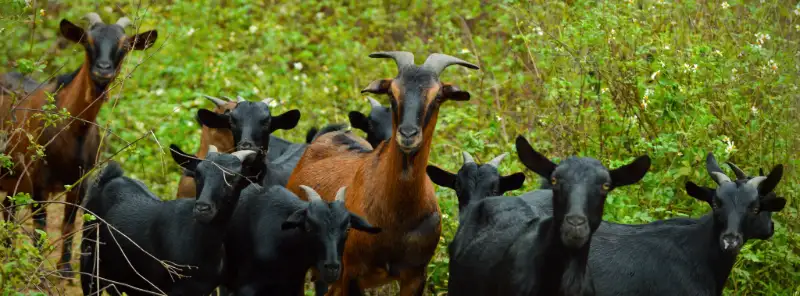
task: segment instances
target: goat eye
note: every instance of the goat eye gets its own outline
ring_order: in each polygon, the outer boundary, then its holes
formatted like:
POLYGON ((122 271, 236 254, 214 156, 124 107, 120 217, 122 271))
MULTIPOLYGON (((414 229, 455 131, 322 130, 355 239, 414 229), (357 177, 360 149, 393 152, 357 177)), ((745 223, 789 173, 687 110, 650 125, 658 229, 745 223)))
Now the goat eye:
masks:
POLYGON ((556 185, 557 183, 557 179, 554 177, 552 177, 550 181, 552 185, 556 185))
POLYGON ((751 207, 751 213, 754 214, 758 214, 760 213, 760 209, 759 206, 755 206, 751 207))
POLYGON ((721 204, 719 200, 718 199, 714 199, 712 202, 712 207, 713 209, 717 209, 721 208, 721 204))
POLYGON ((610 189, 610 184, 608 183, 604 183, 602 186, 602 190, 605 191, 609 191, 610 189))

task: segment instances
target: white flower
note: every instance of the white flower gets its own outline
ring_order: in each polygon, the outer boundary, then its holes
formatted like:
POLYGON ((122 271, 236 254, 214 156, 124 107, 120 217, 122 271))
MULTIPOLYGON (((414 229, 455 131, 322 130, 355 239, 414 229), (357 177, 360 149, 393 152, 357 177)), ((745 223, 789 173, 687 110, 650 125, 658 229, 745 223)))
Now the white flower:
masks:
POLYGON ((660 70, 657 71, 652 74, 651 75, 651 80, 655 80, 658 75, 660 74, 660 70))
POLYGON ((542 29, 538 26, 534 28, 535 33, 540 36, 542 36, 544 34, 542 29))
POLYGON ((191 27, 190 27, 186 34, 188 36, 192 36, 195 31, 195 29, 191 27))
POLYGON ((465 54, 470 53, 470 50, 466 48, 463 48, 460 52, 461 54, 465 54))
POLYGON ((649 88, 645 90, 644 98, 648 98, 654 94, 654 90, 649 88))
POLYGON ((226 87, 230 87, 231 83, 227 78, 224 78, 224 83, 226 87))
POLYGON ((758 110, 756 106, 754 104, 751 108, 751 112, 753 115, 757 115, 758 114, 758 110))
POLYGON ((732 141, 727 142, 726 150, 725 148, 726 153, 731 153, 735 148, 734 142, 733 141, 732 141))
POLYGON ((254 94, 258 94, 259 92, 258 88, 254 87, 253 86, 252 90, 254 94))
POLYGON ((298 71, 303 69, 303 64, 300 62, 295 62, 293 65, 296 70, 298 70, 298 71))
POLYGON ((324 18, 325 14, 322 12, 317 12, 315 16, 317 20, 322 20, 320 19, 324 18))
POLYGON ((496 116, 497 121, 503 121, 503 118, 501 116, 497 115, 496 116))
POLYGON ((249 32, 252 34, 256 33, 256 32, 258 29, 258 27, 254 25, 251 25, 249 28, 249 32))
POLYGON ((181 110, 181 108, 179 107, 175 107, 173 110, 174 113, 179 113, 181 110))
POLYGON ((723 56, 722 52, 718 49, 714 51, 714 53, 721 57, 722 56, 723 56))
POLYGON ((756 40, 759 45, 763 45, 766 41, 771 39, 771 37, 769 34, 758 32, 760 33, 756 33, 755 36, 758 39, 756 40))
POLYGON ((158 89, 156 89, 154 93, 156 96, 160 96, 164 94, 164 89, 160 88, 158 89))
POLYGON ((722 9, 727 9, 731 6, 726 2, 723 2, 721 5, 722 9))
POLYGON ((775 73, 778 69, 778 65, 773 60, 769 60, 768 63, 769 68, 771 68, 775 73))
POLYGON ((664 48, 666 50, 670 50, 670 46, 669 45, 665 45, 664 48))
POLYGON ((263 71, 259 69, 256 73, 256 75, 259 77, 261 77, 265 74, 264 73, 263 71))
POLYGON ((330 92, 329 88, 327 86, 323 88, 323 92, 327 94, 328 93, 330 92))
POLYGON ((275 99, 270 97, 265 99, 268 100, 269 104, 267 105, 271 108, 275 108, 274 107, 278 106, 278 100, 275 99))
POLYGON ((295 81, 299 81, 299 76, 295 75, 291 78, 295 81))
POLYGON ((800 16, 800 7, 797 8, 793 11, 795 15, 800 16))

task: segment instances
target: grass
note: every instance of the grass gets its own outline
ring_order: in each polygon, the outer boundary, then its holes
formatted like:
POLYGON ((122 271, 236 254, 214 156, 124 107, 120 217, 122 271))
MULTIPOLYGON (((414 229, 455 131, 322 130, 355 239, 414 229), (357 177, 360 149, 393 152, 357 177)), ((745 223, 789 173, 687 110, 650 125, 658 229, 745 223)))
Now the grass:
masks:
MULTIPOLYGON (((470 102, 445 104, 441 111, 430 163, 455 172, 461 164, 460 151, 469 151, 480 163, 513 149, 514 136, 523 135, 542 153, 560 158, 575 154, 595 156, 612 168, 647 152, 654 160, 652 169, 641 183, 615 192, 608 198, 604 219, 632 224, 679 216, 700 216, 710 208, 685 195, 684 182, 712 183, 701 164, 706 152, 714 152, 720 161, 730 160, 751 173, 783 163, 787 170, 777 191, 790 201, 785 209, 774 216, 777 231, 771 240, 748 242, 733 270, 725 293, 732 295, 794 295, 800 288, 800 243, 797 193, 800 144, 798 114, 800 7, 787 1, 501 1, 416 1, 403 4, 391 1, 258 1, 163 1, 147 3, 76 0, 26 6, 23 0, 0 0, 0 71, 29 71, 39 80, 77 68, 83 60, 83 49, 58 38, 57 24, 63 17, 77 23, 83 14, 96 11, 109 23, 124 15, 132 18, 139 32, 157 28, 160 40, 148 51, 131 53, 109 102, 103 108, 98 123, 114 132, 104 149, 107 158, 138 138, 144 138, 115 156, 131 177, 139 179, 160 196, 171 199, 175 193, 180 170, 170 159, 166 146, 172 142, 191 152, 199 145, 199 128, 193 119, 196 109, 212 107, 200 94, 242 96, 252 101, 275 97, 277 114, 297 107, 304 114, 297 128, 275 134, 299 142, 308 128, 334 122, 346 122, 348 110, 368 111, 369 103, 358 91, 373 79, 396 75, 393 63, 366 57, 371 51, 404 50, 415 53, 420 64, 430 52, 447 53, 482 66, 481 72, 450 68, 441 77, 472 93, 470 102)), ((445 249, 457 227, 455 197, 451 189, 436 189, 445 218, 440 246, 429 266, 429 293, 446 294, 448 262, 445 249)), ((525 170, 513 156, 500 165, 503 175, 525 170)), ((527 183, 517 194, 537 186, 534 175, 528 173, 527 183)), ((6 256, 4 264, 19 258, 6 256)))

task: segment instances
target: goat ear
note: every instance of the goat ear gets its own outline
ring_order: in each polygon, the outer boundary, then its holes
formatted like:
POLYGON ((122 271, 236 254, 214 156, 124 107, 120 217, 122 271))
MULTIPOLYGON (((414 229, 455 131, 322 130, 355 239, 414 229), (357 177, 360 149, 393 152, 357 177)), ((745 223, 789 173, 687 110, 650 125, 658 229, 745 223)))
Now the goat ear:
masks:
POLYGON ((535 151, 524 137, 518 136, 515 144, 520 161, 529 169, 541 176, 549 179, 556 167, 554 163, 542 155, 535 151))
POLYGON ((380 79, 378 80, 372 81, 367 87, 361 90, 361 94, 366 92, 376 94, 387 94, 391 86, 392 79, 380 79))
POLYGON ((170 144, 170 152, 173 159, 178 165, 184 168, 189 171, 194 172, 196 168, 200 161, 196 157, 181 150, 178 146, 174 144, 170 144))
POLYGON ((230 119, 229 115, 225 114, 220 114, 210 111, 206 109, 199 109, 196 115, 197 121, 201 124, 210 128, 226 129, 230 129, 230 119))
POLYGON ((297 126, 299 120, 301 116, 300 110, 294 109, 277 116, 273 116, 272 120, 270 124, 270 133, 274 132, 274 131, 279 129, 286 130, 290 130, 297 126))
POLYGON ((462 101, 466 101, 470 99, 470 95, 469 92, 459 89, 458 87, 451 84, 442 84, 441 92, 443 98, 447 100, 462 101))
POLYGON ((685 184, 687 194, 699 200, 707 202, 710 206, 713 202, 714 190, 706 187, 701 187, 690 181, 685 184))
POLYGON ((515 173, 508 176, 500 176, 499 189, 501 195, 509 191, 516 190, 522 187, 524 183, 525 177, 523 173, 515 173))
POLYGON ((307 217, 307 209, 303 208, 292 213, 281 225, 281 230, 286 230, 294 228, 303 228, 307 217))
POLYGON ((771 196, 773 197, 768 197, 760 200, 760 205, 761 211, 778 212, 782 210, 785 207, 787 200, 781 197, 771 196))
POLYGON ((780 164, 774 167, 770 172, 766 179, 759 184, 758 189, 759 195, 763 196, 768 194, 773 191, 782 178, 783 170, 783 166, 780 164))
POLYGON ((455 189, 456 175, 446 171, 442 169, 432 165, 428 165, 426 169, 428 175, 433 183, 437 184, 437 185, 453 189, 455 189))
POLYGON ((613 170, 610 173, 613 188, 620 187, 636 183, 643 178, 649 169, 651 161, 648 155, 644 155, 638 157, 631 163, 613 170))
POLYGON ((144 50, 150 48, 154 44, 157 39, 158 35, 156 30, 151 30, 149 31, 143 32, 133 36, 128 37, 127 40, 129 48, 133 50, 144 50))
POLYGON ((73 42, 82 44, 88 41, 85 38, 86 33, 84 29, 76 25, 65 19, 62 19, 60 23, 60 31, 63 37, 73 42))
POLYGON ((348 113, 348 116, 351 127, 362 130, 363 131, 368 132, 369 128, 369 126, 367 116, 360 112, 356 111, 352 111, 348 113))
POLYGON ((370 224, 364 219, 356 214, 350 213, 350 224, 352 228, 361 231, 373 234, 379 233, 383 230, 379 227, 375 227, 370 224))

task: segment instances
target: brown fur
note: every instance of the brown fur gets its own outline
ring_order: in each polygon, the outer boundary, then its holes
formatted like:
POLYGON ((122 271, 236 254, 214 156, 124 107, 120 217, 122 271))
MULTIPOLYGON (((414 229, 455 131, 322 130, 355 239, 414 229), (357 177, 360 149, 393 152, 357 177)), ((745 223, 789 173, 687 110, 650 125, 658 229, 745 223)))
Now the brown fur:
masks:
MULTIPOLYGON (((216 146, 220 152, 231 153, 235 149, 233 141, 233 136, 230 129, 216 129, 202 126, 201 135, 201 142, 195 156, 200 159, 204 159, 208 152, 210 144, 216 146)), ((183 174, 180 178, 176 197, 181 198, 196 197, 196 186, 194 178, 183 174)), ((235 102, 229 102, 222 106, 217 106, 213 111, 220 114, 233 109, 237 103, 235 102)))
MULTIPOLYGON (((441 232, 441 224, 437 222, 428 233, 418 233, 418 227, 432 215, 439 215, 439 208, 432 183, 425 171, 428 161, 438 110, 432 110, 433 114, 429 123, 423 127, 422 143, 414 156, 407 156, 400 149, 396 140, 397 120, 393 122, 392 138, 369 152, 354 151, 333 140, 337 135, 345 135, 359 142, 367 142, 352 133, 336 132, 322 135, 309 145, 289 180, 287 188, 302 198, 306 198, 299 185, 308 185, 330 201, 340 186, 347 186, 346 206, 351 211, 366 218, 372 224, 384 230, 378 234, 366 234, 355 231, 349 234, 343 256, 343 273, 339 280, 332 285, 328 295, 349 295, 348 284, 350 279, 357 279, 359 287, 363 289, 379 286, 398 279, 401 287, 400 295, 411 296, 422 292, 425 282, 426 268, 435 251, 441 232)), ((426 104, 426 110, 439 107, 434 104, 426 104)), ((400 88, 392 84, 395 94, 400 94, 400 88)), ((433 96, 437 93, 427 92, 428 96, 433 96)), ((398 101, 402 104, 402 97, 398 95, 398 101)), ((433 101, 428 97, 425 102, 433 101)))

